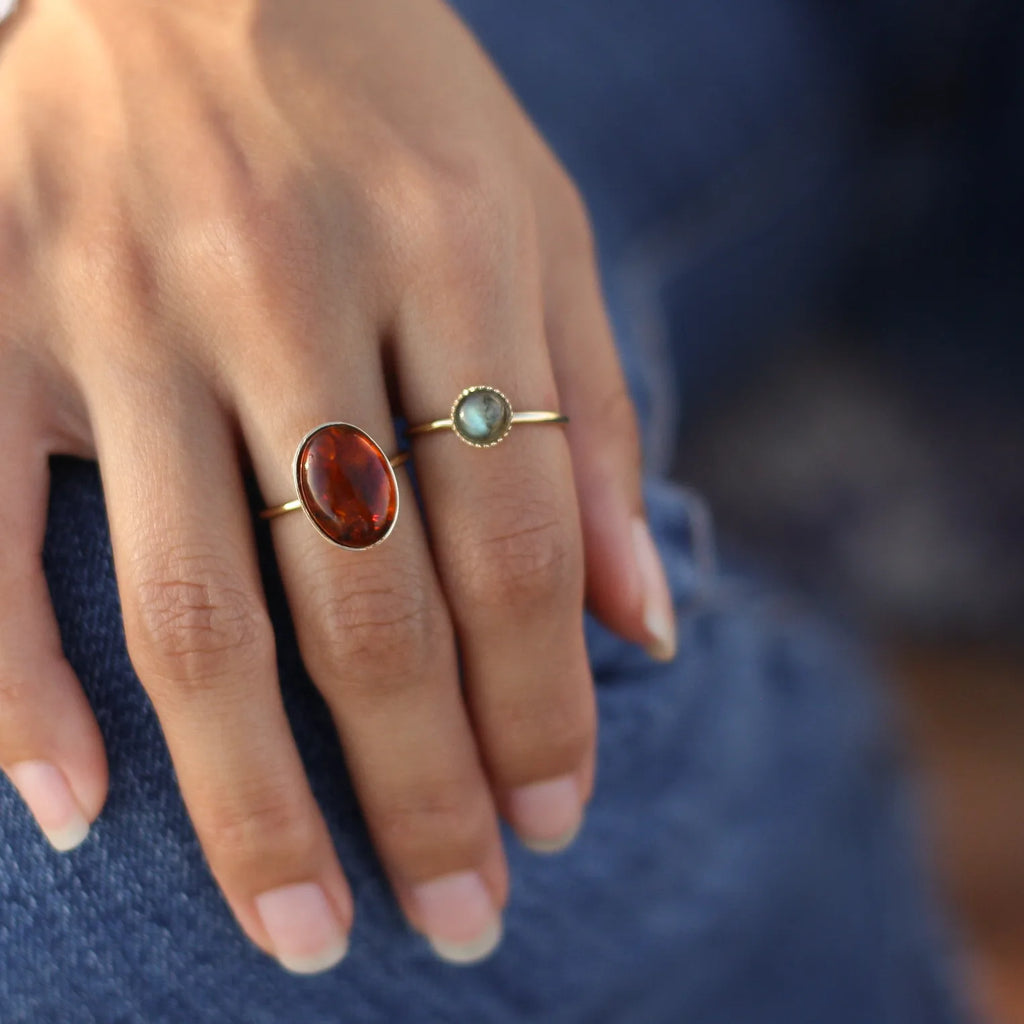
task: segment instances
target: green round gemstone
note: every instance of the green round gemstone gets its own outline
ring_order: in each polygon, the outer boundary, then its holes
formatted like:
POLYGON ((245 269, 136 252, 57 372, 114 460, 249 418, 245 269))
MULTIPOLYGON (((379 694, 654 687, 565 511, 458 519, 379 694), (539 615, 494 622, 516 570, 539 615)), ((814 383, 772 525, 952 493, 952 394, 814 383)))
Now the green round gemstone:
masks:
POLYGON ((460 398, 455 408, 453 420, 455 429, 462 438, 473 445, 482 446, 495 444, 507 434, 511 425, 512 411, 507 399, 499 392, 491 388, 482 387, 471 390, 460 398))

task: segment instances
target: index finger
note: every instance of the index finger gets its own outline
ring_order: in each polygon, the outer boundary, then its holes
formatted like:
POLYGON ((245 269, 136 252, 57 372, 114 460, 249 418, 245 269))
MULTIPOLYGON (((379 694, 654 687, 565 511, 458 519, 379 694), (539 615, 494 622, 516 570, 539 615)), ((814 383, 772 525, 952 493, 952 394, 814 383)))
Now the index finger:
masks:
POLYGON ((148 377, 145 391, 137 385, 112 394, 115 371, 89 387, 129 652, 162 724, 184 799, 211 868, 235 916, 251 939, 293 972, 312 973, 331 967, 345 954, 353 913, 352 897, 305 774, 284 709, 276 672, 273 635, 262 595, 247 507, 232 432, 213 395, 186 374, 171 368, 148 377))

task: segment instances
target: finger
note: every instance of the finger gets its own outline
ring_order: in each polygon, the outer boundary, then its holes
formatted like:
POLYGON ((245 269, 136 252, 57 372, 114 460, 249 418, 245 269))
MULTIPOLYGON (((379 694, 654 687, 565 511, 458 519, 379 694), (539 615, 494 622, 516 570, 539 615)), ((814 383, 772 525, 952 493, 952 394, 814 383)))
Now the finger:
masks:
MULTIPOLYGON (((306 666, 332 711, 358 797, 376 847, 407 917, 430 941, 440 957, 466 963, 489 954, 500 938, 500 911, 507 899, 508 879, 497 816, 460 692, 452 629, 407 478, 399 472, 400 513, 392 533, 377 546, 361 551, 343 550, 324 540, 301 513, 274 521, 275 545, 306 666)), ((275 386, 304 399, 286 406, 269 393, 241 401, 243 422, 264 491, 274 501, 292 491, 290 466, 296 441, 316 425, 341 417, 362 426, 390 455, 395 449, 380 363, 368 344, 365 357, 327 371, 294 365, 275 386)))
MULTIPOLYGON (((457 628, 473 720, 501 808, 523 841, 539 851, 566 847, 578 831, 589 792, 596 727, 593 687, 583 641, 583 569, 578 515, 568 446, 561 426, 521 424, 493 448, 472 448, 448 432, 415 437, 415 457, 437 563, 457 628)), ((539 294, 525 236, 520 250, 487 235, 462 235, 434 264, 405 304, 406 314, 398 334, 398 375, 403 404, 413 424, 443 417, 462 388, 482 384, 497 386, 518 409, 558 409, 558 400, 539 317, 539 294), (446 359, 435 358, 438 337, 446 339, 446 359)))
POLYGON ((229 425, 212 395, 177 368, 148 369, 144 388, 136 378, 119 387, 116 373, 89 387, 129 651, 161 722, 184 799, 212 871, 242 928, 256 944, 293 972, 312 973, 329 968, 344 955, 353 915, 352 899, 321 814, 315 803, 285 714, 276 672, 273 635, 263 600, 236 451, 229 425))
POLYGON ((4 538, 0 564, 0 764, 27 803, 48 840, 58 850, 67 851, 82 843, 104 803, 108 784, 108 770, 101 734, 87 698, 63 652, 42 563, 49 483, 48 454, 35 402, 13 375, 0 375, 0 474, 7 495, 0 505, 0 537, 4 538))
POLYGON ((607 626, 624 637, 645 646, 652 657, 664 662, 673 659, 676 649, 675 615, 664 570, 647 522, 641 489, 642 459, 634 406, 622 371, 600 288, 599 277, 584 210, 572 196, 545 221, 545 323, 556 377, 566 414, 586 550, 587 596, 589 607, 607 626))

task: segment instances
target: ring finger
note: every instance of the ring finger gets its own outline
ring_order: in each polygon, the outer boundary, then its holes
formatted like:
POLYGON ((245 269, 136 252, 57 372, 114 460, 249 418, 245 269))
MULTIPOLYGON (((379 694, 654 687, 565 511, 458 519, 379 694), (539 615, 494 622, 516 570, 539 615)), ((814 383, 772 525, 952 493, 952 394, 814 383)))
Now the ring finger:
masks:
MULTIPOLYGON (((562 428, 550 425, 516 425, 495 447, 472 448, 448 432, 414 438, 416 464, 436 558, 458 633, 473 720, 501 809, 528 847, 549 853, 567 846, 579 828, 592 783, 596 725, 595 698, 584 645, 582 543, 568 446, 562 428)), ((492 385, 507 395, 515 409, 558 410, 558 400, 540 318, 539 288, 534 261, 513 255, 494 276, 500 287, 474 291, 450 282, 474 279, 446 260, 438 263, 446 277, 427 276, 405 304, 406 315, 398 333, 397 373, 404 407, 413 424, 443 417, 465 386, 492 385), (446 339, 446 359, 436 359, 439 338, 446 339)))

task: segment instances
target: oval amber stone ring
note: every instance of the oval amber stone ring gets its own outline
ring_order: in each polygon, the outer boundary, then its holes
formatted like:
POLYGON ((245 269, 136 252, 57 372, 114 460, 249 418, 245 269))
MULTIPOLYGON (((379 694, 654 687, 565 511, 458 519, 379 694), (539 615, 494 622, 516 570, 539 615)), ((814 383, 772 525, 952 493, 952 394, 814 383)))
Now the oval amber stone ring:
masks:
POLYGON ((492 447, 503 441, 515 423, 568 423, 568 417, 558 412, 546 411, 526 411, 514 412, 508 398, 496 388, 481 385, 468 388, 461 392, 453 404, 450 416, 410 428, 407 433, 411 436, 450 429, 464 442, 474 447, 483 448, 492 447))
POLYGON ((347 422, 321 424, 304 437, 296 451, 292 470, 298 499, 260 511, 260 516, 268 520, 301 508, 322 536, 338 546, 352 550, 365 550, 385 540, 394 527, 399 512, 399 492, 394 470, 409 458, 405 452, 389 459, 378 444, 364 431, 347 422))

